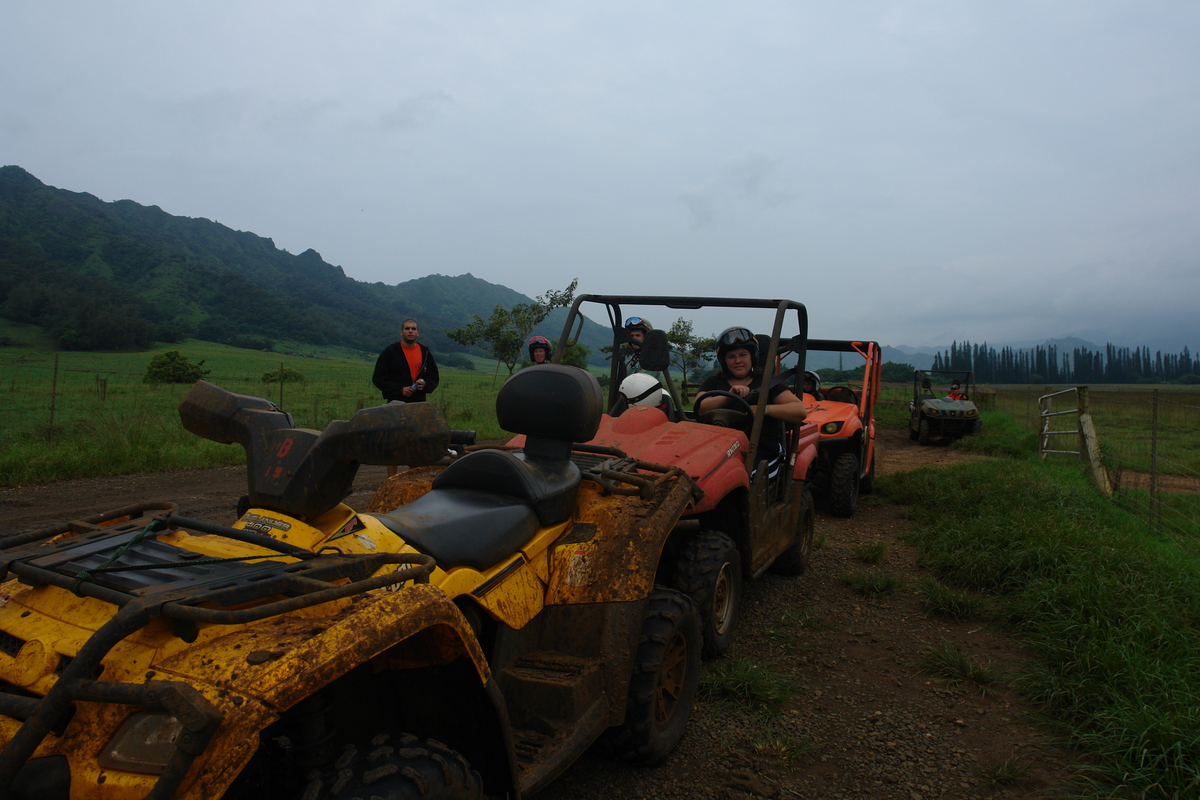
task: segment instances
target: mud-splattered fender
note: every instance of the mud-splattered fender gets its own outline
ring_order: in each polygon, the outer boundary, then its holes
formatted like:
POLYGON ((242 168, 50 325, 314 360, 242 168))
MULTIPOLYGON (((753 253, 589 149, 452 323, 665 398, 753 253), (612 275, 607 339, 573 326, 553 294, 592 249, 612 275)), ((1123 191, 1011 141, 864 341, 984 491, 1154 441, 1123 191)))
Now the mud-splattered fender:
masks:
POLYGON ((269 706, 284 711, 352 668, 374 658, 385 657, 396 666, 429 666, 469 657, 482 684, 490 678, 490 670, 469 625, 444 592, 432 585, 416 584, 393 591, 378 590, 361 595, 335 609, 331 603, 316 607, 313 614, 274 617, 252 625, 237 628, 200 646, 177 652, 154 666, 163 676, 201 682, 261 700, 269 706))
POLYGON ((798 442, 792 477, 797 480, 807 480, 810 469, 817 457, 817 449, 819 438, 818 425, 810 423, 805 423, 800 425, 797 432, 798 442))

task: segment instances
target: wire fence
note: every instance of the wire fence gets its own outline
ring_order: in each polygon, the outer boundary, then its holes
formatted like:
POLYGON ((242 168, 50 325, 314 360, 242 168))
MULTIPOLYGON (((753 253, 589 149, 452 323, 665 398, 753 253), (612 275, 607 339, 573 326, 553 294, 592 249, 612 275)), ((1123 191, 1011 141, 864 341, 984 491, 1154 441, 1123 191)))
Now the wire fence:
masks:
MULTIPOLYGON (((144 364, 90 364, 76 354, 61 360, 54 354, 45 357, 0 362, 0 442, 32 438, 53 446, 70 442, 74 436, 85 434, 102 419, 118 425, 138 424, 151 416, 177 423, 177 406, 189 386, 177 384, 146 384, 144 364)), ((348 419, 357 409, 384 402, 370 380, 370 366, 319 375, 312 379, 294 382, 264 380, 264 365, 273 373, 286 377, 288 370, 279 362, 224 369, 204 377, 234 392, 267 398, 293 415, 298 426, 322 429, 333 419, 348 419)), ((442 410, 452 427, 481 427, 496 437, 492 397, 505 376, 447 370, 440 387, 432 399, 442 410)))
MULTIPOLYGON (((1101 441, 1102 458, 1120 505, 1145 520, 1148 533, 1169 539, 1190 552, 1200 553, 1200 404, 1193 402, 1195 396, 1149 390, 1100 393, 1094 386, 1091 390, 1091 407, 1101 441)), ((1068 416, 1051 418, 1060 430, 1077 423, 1076 417, 1068 416)))

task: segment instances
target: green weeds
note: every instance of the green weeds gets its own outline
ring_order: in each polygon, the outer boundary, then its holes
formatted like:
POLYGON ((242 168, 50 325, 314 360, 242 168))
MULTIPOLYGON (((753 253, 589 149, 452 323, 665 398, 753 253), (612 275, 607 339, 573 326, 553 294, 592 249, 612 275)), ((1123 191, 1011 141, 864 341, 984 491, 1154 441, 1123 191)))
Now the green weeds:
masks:
POLYGON ((1118 788, 1134 797, 1200 797, 1200 606, 1200 560, 1190 552, 1144 534, 1140 522, 1093 490, 1076 468, 990 458, 946 469, 927 469, 881 477, 879 489, 893 499, 910 505, 910 516, 919 523, 910 533, 923 562, 942 583, 992 598, 1035 657, 1018 685, 1066 726, 1075 742, 1091 751, 1099 764, 1090 774, 1098 794, 1118 788))
POLYGON ((916 588, 921 600, 923 608, 927 613, 951 619, 964 620, 979 617, 985 609, 987 601, 985 597, 977 593, 959 590, 943 585, 936 580, 927 576, 919 581, 916 588))
POLYGON ((883 559, 887 551, 887 543, 881 540, 876 540, 875 542, 864 545, 859 545, 854 548, 854 555, 861 562, 869 564, 877 564, 883 559))
POLYGON ((985 664, 979 662, 950 642, 944 640, 937 645, 928 647, 922 657, 921 666, 932 674, 952 683, 968 681, 979 687, 982 693, 986 693, 987 689, 1000 681, 1000 673, 989 663, 985 664))
POLYGON ((760 664, 743 657, 729 657, 707 663, 700 676, 699 693, 701 697, 711 700, 730 703, 752 711, 777 713, 795 694, 794 684, 789 678, 768 665, 760 664))
POLYGON ((890 594, 902 587, 904 582, 896 575, 876 569, 865 572, 844 573, 838 576, 838 580, 859 594, 870 597, 878 597, 890 594))

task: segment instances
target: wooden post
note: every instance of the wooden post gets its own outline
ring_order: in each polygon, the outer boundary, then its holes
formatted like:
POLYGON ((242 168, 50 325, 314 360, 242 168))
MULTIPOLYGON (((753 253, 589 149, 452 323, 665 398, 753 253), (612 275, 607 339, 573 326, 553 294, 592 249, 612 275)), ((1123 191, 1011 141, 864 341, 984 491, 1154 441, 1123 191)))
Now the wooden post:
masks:
POLYGON ((49 424, 48 431, 48 443, 52 445, 54 436, 54 424, 56 405, 56 396, 59 361, 59 353, 55 353, 50 402, 49 424))
POLYGON ((1090 411, 1089 399, 1087 386, 1080 386, 1076 389, 1078 397, 1080 444, 1080 455, 1086 462, 1094 484, 1105 496, 1111 498, 1114 493, 1106 470, 1102 462, 1096 431, 1090 411))
POLYGON ((1149 488, 1149 503, 1150 531, 1152 535, 1156 531, 1157 493, 1156 479, 1157 469, 1157 436, 1158 414, 1158 390, 1154 389, 1152 400, 1152 419, 1149 488))

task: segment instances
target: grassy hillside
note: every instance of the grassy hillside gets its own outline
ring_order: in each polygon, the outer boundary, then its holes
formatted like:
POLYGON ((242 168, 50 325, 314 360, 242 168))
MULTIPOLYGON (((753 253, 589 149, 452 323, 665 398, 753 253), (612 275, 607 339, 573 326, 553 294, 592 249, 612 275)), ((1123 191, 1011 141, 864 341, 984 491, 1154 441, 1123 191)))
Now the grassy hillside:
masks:
MULTIPOLYGON (((271 239, 230 228, 207 219, 180 217, 128 200, 106 203, 91 195, 47 186, 18 166, 0 167, 0 318, 42 327, 58 348, 69 350, 148 349, 154 341, 170 342, 196 338, 255 349, 271 349, 277 340, 292 340, 315 346, 336 346, 376 352, 395 338, 401 321, 408 315, 420 319, 424 341, 442 353, 467 350, 446 337, 443 331, 467 324, 475 313, 486 318, 497 304, 507 308, 532 300, 518 292, 469 275, 412 277, 395 285, 355 281, 311 249, 296 256, 275 247, 271 239)), ((584 342, 595 349, 604 341, 596 327, 585 331, 584 342)), ((563 319, 560 313, 538 332, 557 336, 563 319)))

